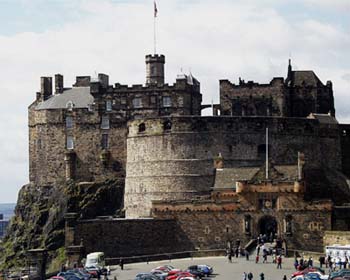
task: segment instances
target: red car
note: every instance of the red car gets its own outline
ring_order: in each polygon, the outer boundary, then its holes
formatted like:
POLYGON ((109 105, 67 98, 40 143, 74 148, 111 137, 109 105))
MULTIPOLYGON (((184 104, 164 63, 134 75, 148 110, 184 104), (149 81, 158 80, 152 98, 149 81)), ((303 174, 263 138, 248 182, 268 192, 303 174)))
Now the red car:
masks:
POLYGON ((170 271, 167 277, 166 276, 166 280, 175 280, 180 277, 193 277, 195 276, 191 274, 191 273, 183 271, 177 271, 179 272, 175 272, 171 274, 170 275, 170 271))
POLYGON ((325 274, 323 272, 316 268, 312 267, 308 268, 305 268, 305 269, 301 271, 297 271, 292 274, 292 278, 300 275, 304 275, 310 272, 315 272, 317 271, 323 273, 321 274, 325 274))

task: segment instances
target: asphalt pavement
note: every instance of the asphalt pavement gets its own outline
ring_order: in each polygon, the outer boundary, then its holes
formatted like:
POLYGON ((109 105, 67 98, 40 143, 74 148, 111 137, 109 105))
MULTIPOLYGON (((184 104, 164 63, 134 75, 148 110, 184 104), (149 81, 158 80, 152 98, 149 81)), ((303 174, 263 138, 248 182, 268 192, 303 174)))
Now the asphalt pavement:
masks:
POLYGON ((162 265, 168 264, 180 269, 185 270, 189 265, 204 264, 212 266, 214 270, 214 275, 202 279, 211 280, 243 280, 243 272, 247 273, 252 272, 254 276, 253 280, 260 280, 260 274, 264 272, 264 280, 282 280, 284 275, 286 275, 288 280, 294 271, 293 258, 283 258, 282 263, 282 269, 277 269, 277 264, 272 263, 271 255, 268 258, 268 263, 262 263, 262 257, 260 257, 260 262, 255 264, 255 258, 251 255, 249 262, 244 258, 246 257, 232 258, 232 263, 229 263, 227 257, 216 257, 177 259, 179 260, 152 262, 148 263, 124 264, 124 270, 121 270, 119 266, 115 266, 111 267, 111 275, 107 277, 110 280, 115 280, 115 276, 119 280, 133 280, 138 273, 151 271, 152 269, 162 265))

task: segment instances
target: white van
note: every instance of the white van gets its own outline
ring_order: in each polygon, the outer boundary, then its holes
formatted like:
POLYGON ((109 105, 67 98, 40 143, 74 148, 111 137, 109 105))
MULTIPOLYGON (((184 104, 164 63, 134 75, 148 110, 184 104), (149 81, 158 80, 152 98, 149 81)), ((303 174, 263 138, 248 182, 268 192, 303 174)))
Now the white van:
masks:
POLYGON ((94 252, 87 255, 86 260, 85 267, 89 267, 93 266, 103 268, 105 267, 105 257, 103 252, 94 252))

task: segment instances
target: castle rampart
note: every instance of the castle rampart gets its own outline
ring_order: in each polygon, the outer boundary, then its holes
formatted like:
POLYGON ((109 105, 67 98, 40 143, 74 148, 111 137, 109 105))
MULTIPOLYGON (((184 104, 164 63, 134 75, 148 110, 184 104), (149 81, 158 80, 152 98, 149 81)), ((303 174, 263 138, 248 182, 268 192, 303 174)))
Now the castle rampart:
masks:
POLYGON ((222 117, 184 117, 156 118, 130 121, 128 125, 127 158, 127 171, 125 197, 126 216, 131 218, 151 216, 151 200, 179 200, 187 198, 195 193, 206 196, 213 188, 214 168, 213 162, 216 156, 221 154, 224 159, 224 167, 251 166, 258 166, 264 163, 265 157, 266 128, 269 128, 269 156, 274 163, 283 165, 296 164, 298 152, 304 152, 309 168, 320 168, 324 166, 337 169, 341 167, 338 129, 337 124, 327 128, 330 133, 324 135, 318 119, 244 117, 222 117), (321 152, 325 145, 327 145, 327 152, 321 152))

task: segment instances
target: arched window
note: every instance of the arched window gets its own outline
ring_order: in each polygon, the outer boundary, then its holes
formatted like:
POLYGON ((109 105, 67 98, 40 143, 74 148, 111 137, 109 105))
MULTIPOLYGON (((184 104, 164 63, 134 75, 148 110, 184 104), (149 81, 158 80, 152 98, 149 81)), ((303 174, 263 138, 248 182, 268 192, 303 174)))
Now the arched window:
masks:
POLYGON ((140 123, 142 124, 139 124, 138 128, 138 132, 141 133, 145 131, 146 129, 145 123, 140 123))

